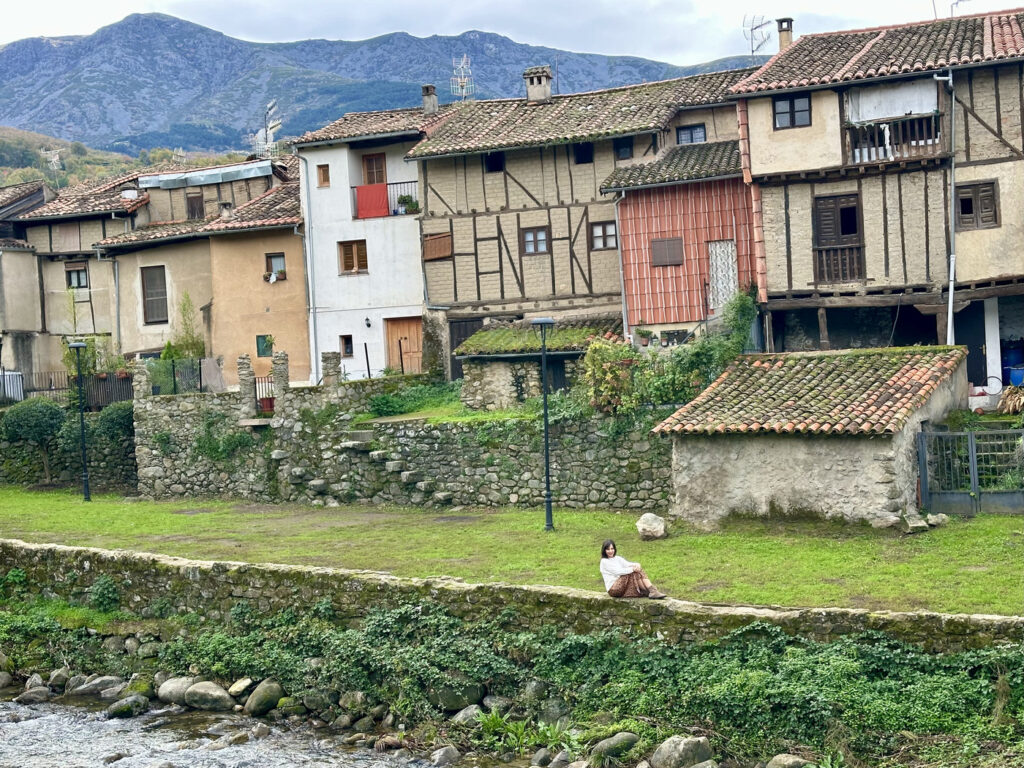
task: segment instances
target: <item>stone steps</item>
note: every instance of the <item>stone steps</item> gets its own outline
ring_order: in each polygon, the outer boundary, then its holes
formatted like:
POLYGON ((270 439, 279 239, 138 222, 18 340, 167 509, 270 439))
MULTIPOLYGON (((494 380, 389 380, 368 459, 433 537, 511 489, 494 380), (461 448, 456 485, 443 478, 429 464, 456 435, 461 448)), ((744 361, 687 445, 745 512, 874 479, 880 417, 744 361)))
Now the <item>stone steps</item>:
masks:
POLYGON ((433 502, 440 504, 451 504, 453 497, 453 493, 448 491, 438 491, 433 494, 431 498, 433 502))
POLYGON ((407 470, 400 473, 400 478, 401 482, 407 484, 412 483, 416 483, 424 479, 421 472, 417 470, 407 470))
POLYGON ((356 440, 349 440, 340 443, 339 448, 346 450, 352 450, 364 452, 370 452, 372 449, 372 442, 356 440))
POLYGON ((348 430, 347 435, 349 440, 367 442, 374 440, 375 435, 374 431, 371 429, 369 430, 348 430))
POLYGON ((406 462, 401 460, 393 460, 385 462, 385 470, 392 473, 404 471, 407 466, 406 462))

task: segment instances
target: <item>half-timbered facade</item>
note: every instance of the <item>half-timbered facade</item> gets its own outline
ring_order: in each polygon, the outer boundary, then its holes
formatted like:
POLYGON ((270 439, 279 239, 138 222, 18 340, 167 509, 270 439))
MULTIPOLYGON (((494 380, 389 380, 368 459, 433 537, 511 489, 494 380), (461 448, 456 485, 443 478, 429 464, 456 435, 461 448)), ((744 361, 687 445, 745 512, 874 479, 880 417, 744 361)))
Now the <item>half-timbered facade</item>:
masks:
POLYGON ((898 26, 803 36, 734 88, 738 98, 744 173, 754 184, 755 209, 760 208, 764 236, 757 239, 764 276, 761 287, 769 348, 782 351, 947 342, 947 310, 952 304, 955 341, 969 346, 968 375, 977 391, 998 392, 1009 363, 1021 364, 1019 339, 1024 333, 1024 261, 1019 250, 1024 224, 1019 215, 1024 189, 1024 47, 1021 43, 1022 12, 978 15, 898 26), (949 295, 950 257, 956 253, 952 303, 949 295))

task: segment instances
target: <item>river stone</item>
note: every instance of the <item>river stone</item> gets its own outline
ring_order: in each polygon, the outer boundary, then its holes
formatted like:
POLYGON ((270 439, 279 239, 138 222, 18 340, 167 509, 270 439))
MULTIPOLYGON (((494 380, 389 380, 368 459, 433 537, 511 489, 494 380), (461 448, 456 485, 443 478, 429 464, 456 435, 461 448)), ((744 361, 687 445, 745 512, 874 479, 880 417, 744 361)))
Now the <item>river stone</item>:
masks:
POLYGON ((597 743, 592 750, 592 755, 606 755, 612 757, 618 757, 626 752, 639 741, 639 736, 630 732, 619 732, 613 736, 597 743))
POLYGON ((339 706, 346 710, 352 710, 359 711, 366 707, 369 702, 365 693, 361 691, 352 691, 342 694, 339 698, 339 706))
POLYGON ((172 675, 164 671, 157 671, 153 677, 153 683, 155 688, 158 689, 165 682, 170 679, 171 679, 172 675))
POLYGON ((388 711, 388 706, 383 703, 372 708, 369 712, 369 714, 374 720, 378 721, 382 720, 385 715, 388 711))
POLYGON ((188 688, 184 695, 185 704, 195 709, 206 711, 224 711, 231 710, 235 703, 231 696, 220 686, 212 682, 199 682, 188 688))
POLYGON ((322 712, 330 708, 330 702, 325 694, 317 691, 313 691, 304 694, 301 700, 302 704, 311 712, 322 712))
POLYGON ((350 715, 346 714, 342 714, 332 722, 332 727, 339 729, 348 729, 352 724, 352 719, 350 715))
POLYGON ((63 667, 53 671, 49 677, 48 684, 51 689, 62 690, 64 689, 70 677, 70 669, 67 667, 63 667))
POLYGON ((809 761, 789 753, 784 753, 774 756, 768 763, 766 768, 802 768, 813 764, 809 761))
POLYGON ((258 723, 250 730, 254 739, 261 739, 270 735, 271 729, 264 723, 258 723))
POLYGON ((106 716, 111 719, 128 718, 135 717, 144 713, 149 710, 149 699, 139 694, 133 694, 133 695, 115 702, 108 707, 106 711, 106 716))
POLYGON ((99 697, 104 700, 116 700, 121 698, 121 694, 127 686, 127 682, 121 682, 117 684, 100 691, 99 697))
POLYGON ((472 724, 476 723, 479 715, 483 714, 483 710, 479 705, 473 704, 461 710, 451 718, 452 723, 465 724, 472 724))
POLYGON ((73 690, 73 695, 78 696, 97 695, 101 692, 124 682, 121 678, 114 676, 98 676, 93 679, 84 683, 73 690))
POLYGON ((459 681, 449 685, 443 685, 428 691, 428 698, 433 705, 445 711, 458 711, 470 705, 479 703, 487 692, 482 684, 468 681, 459 681))
POLYGON ((351 727, 355 731, 365 733, 374 730, 376 724, 372 717, 366 716, 356 721, 351 727))
POLYGON ((641 540, 646 541, 667 538, 666 521, 661 517, 653 513, 649 512, 642 515, 637 521, 636 526, 641 540))
POLYGON ((49 700, 51 696, 50 689, 44 686, 40 686, 29 689, 14 699, 14 702, 21 704, 30 704, 41 703, 49 700))
POLYGON ((307 709, 297 697, 293 697, 285 696, 278 700, 276 707, 282 715, 286 716, 295 715, 299 716, 307 714, 307 709))
POLYGON ((0 672, 5 672, 9 674, 14 674, 14 662, 0 650, 0 672))
POLYGON ((73 694, 76 688, 81 686, 86 680, 86 676, 79 674, 72 676, 66 683, 64 691, 66 695, 73 694))
POLYGON ((544 768, 552 762, 552 756, 550 751, 546 748, 539 748, 534 754, 531 760, 531 766, 537 766, 540 768, 544 768))
POLYGON ((489 711, 499 714, 504 714, 510 710, 514 703, 511 698, 497 695, 489 695, 484 697, 483 702, 484 707, 489 711))
POLYGON ((229 744, 233 746, 246 743, 250 740, 250 734, 243 731, 227 736, 229 744))
POLYGON ((31 689, 40 687, 44 685, 42 678, 38 673, 33 673, 26 681, 24 688, 26 691, 31 689))
POLYGON ((696 765, 691 768, 720 768, 717 762, 713 760, 707 760, 696 765))
POLYGON ((0 671, 0 690, 8 687, 12 685, 13 680, 10 674, 4 671, 0 671))
POLYGON ((686 737, 675 735, 665 740, 655 751, 650 760, 652 768, 689 768, 712 758, 709 740, 705 737, 686 737))
POLYGON ((238 697, 245 693, 252 685, 254 681, 250 678, 246 677, 238 680, 228 688, 228 694, 233 697, 238 697))
POLYGON ((159 686, 157 693, 159 700, 164 703, 169 703, 181 705, 185 705, 185 692, 195 684, 195 677, 172 677, 159 686))
POLYGON ((542 703, 538 717, 538 721, 545 724, 553 724, 569 714, 569 708, 560 698, 553 697, 546 700, 542 703))
POLYGON ((125 687, 118 696, 123 699, 136 694, 144 696, 149 699, 156 698, 154 682, 153 678, 147 674, 139 673, 135 673, 130 679, 125 687))
POLYGON ((565 768, 569 763, 570 759, 570 755, 567 750, 563 750, 556 754, 549 765, 549 768, 565 768))
POLYGON ((461 755, 458 749, 453 746, 447 746, 433 752, 430 757, 430 762, 435 766, 441 767, 455 763, 460 759, 461 755))

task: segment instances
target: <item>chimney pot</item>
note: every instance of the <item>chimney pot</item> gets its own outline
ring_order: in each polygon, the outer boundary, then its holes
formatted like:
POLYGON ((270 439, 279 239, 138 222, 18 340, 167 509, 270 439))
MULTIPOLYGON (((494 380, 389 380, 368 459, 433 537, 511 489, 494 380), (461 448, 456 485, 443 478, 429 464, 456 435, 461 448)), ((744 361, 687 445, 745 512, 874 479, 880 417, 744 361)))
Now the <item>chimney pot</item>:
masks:
POLYGON ((431 84, 424 84, 422 88, 423 111, 427 115, 438 113, 438 99, 435 86, 431 84))
POLYGON ((527 102, 531 104, 550 102, 552 89, 552 71, 549 65, 543 65, 528 68, 524 72, 523 77, 526 82, 527 94, 527 102))
POLYGON ((220 219, 224 221, 231 221, 235 219, 235 215, 232 202, 228 201, 222 201, 219 203, 220 209, 220 219))
POLYGON ((777 20, 779 51, 784 51, 793 44, 793 19, 788 17, 782 17, 777 20))

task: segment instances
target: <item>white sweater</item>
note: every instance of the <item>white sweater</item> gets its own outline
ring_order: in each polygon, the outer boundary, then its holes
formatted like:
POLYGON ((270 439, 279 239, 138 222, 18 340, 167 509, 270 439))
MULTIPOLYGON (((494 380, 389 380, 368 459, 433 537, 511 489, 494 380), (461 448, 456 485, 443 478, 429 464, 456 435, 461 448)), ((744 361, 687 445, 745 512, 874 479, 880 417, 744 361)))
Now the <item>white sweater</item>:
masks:
POLYGON ((639 564, 624 559, 623 557, 617 555, 612 558, 602 558, 600 562, 600 570, 605 584, 606 590, 610 588, 620 576, 631 574, 639 564))

